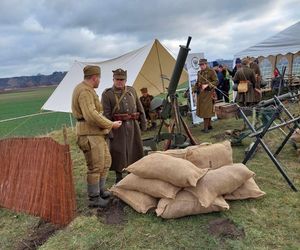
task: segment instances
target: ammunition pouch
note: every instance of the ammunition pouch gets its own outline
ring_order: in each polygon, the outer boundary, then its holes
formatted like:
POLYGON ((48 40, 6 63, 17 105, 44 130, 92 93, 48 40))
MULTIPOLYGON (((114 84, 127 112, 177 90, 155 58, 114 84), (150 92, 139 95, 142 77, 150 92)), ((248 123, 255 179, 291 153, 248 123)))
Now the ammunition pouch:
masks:
POLYGON ((128 113, 122 114, 118 114, 118 113, 113 115, 113 120, 116 121, 120 120, 121 121, 134 120, 138 120, 140 115, 140 113, 138 112, 134 112, 136 113, 126 114, 128 113))

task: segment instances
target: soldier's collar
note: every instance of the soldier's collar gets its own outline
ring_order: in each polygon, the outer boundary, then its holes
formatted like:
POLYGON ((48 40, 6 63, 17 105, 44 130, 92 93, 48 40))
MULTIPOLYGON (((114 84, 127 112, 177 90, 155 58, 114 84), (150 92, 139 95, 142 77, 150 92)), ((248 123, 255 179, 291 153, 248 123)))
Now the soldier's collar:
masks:
POLYGON ((88 88, 93 89, 92 85, 91 87, 84 79, 83 83, 84 85, 90 87, 88 88))
POLYGON ((125 91, 126 93, 127 91, 127 86, 124 87, 124 89, 119 89, 114 86, 112 88, 114 92, 119 93, 121 93, 125 91))

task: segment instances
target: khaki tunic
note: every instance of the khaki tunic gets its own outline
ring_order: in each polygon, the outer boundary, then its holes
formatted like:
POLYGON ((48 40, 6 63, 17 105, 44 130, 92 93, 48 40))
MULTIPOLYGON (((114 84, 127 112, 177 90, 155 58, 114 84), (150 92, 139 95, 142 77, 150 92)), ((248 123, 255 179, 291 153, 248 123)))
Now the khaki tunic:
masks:
POLYGON ((215 115, 214 114, 214 101, 212 97, 215 90, 214 90, 213 86, 217 86, 218 83, 217 76, 214 70, 207 67, 205 70, 198 71, 198 75, 197 79, 196 88, 200 91, 197 97, 197 107, 196 112, 197 116, 201 117, 202 118, 210 118, 215 115), (209 85, 205 90, 201 90, 200 86, 203 84, 209 84, 209 85))
MULTIPOLYGON (((92 185, 96 184, 98 185, 100 178, 106 177, 111 163, 111 158, 105 137, 111 129, 113 122, 107 119, 102 113, 102 107, 100 103, 99 98, 94 89, 85 82, 84 81, 77 85, 73 92, 72 101, 72 112, 74 117, 78 120, 76 124, 77 144, 84 154, 87 166, 87 183, 92 185)), ((98 195, 96 194, 88 194, 91 195, 98 195)))
POLYGON ((235 75, 233 80, 238 84, 240 80, 247 80, 251 83, 248 86, 248 92, 244 93, 237 93, 236 102, 237 102, 241 105, 248 105, 252 104, 256 102, 254 89, 256 85, 256 79, 254 71, 247 66, 242 66, 242 68, 238 69, 238 70, 235 75))
POLYGON ((133 163, 143 157, 143 147, 142 143, 140 127, 139 122, 140 121, 142 129, 146 129, 147 124, 144 110, 142 105, 138 97, 134 88, 127 85, 125 89, 126 92, 124 96, 121 100, 119 104, 119 108, 113 112, 114 108, 117 103, 115 95, 119 98, 123 95, 123 91, 119 90, 114 87, 106 89, 103 93, 101 99, 104 111, 104 115, 109 119, 113 119, 113 114, 129 114, 137 112, 141 113, 139 121, 137 120, 131 120, 123 121, 122 125, 119 129, 115 130, 110 133, 110 152, 112 157, 112 161, 111 170, 115 171, 120 172, 129 165, 133 163))
POLYGON ((93 88, 83 81, 74 88, 72 99, 72 114, 76 120, 83 120, 76 123, 76 131, 77 135, 104 135, 108 134, 112 127, 112 121, 108 119, 102 114, 103 110, 99 100, 98 96, 93 88))

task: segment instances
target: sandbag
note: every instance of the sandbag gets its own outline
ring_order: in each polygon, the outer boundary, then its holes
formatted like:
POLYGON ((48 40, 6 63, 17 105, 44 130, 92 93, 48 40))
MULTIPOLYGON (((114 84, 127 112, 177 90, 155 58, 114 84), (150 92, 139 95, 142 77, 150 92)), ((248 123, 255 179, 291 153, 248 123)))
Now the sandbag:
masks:
POLYGON ((253 198, 258 198, 264 196, 265 194, 258 186, 253 178, 249 178, 245 183, 230 194, 226 194, 222 197, 227 200, 237 200, 253 198))
POLYGON ((174 185, 178 187, 186 187, 191 186, 195 187, 197 182, 200 178, 206 174, 207 169, 198 169, 195 165, 188 161, 183 159, 177 158, 167 155, 157 153, 153 153, 144 157, 136 162, 127 167, 126 170, 140 177, 151 179, 159 179, 165 181, 174 185))
POLYGON ((215 169, 225 165, 229 165, 233 164, 232 151, 231 144, 229 141, 225 141, 221 143, 209 144, 199 145, 195 146, 191 146, 187 148, 186 159, 194 164, 199 168, 206 169, 206 168, 215 169))
POLYGON ((126 176, 126 177, 116 184, 116 187, 119 187, 123 189, 138 191, 149 195, 156 198, 169 198, 173 199, 177 196, 176 195, 181 188, 173 185, 167 182, 157 179, 146 179, 138 176, 131 173, 126 176))
POLYGON ((300 130, 298 127, 294 132, 290 138, 292 140, 297 143, 300 143, 300 130))
POLYGON ((185 159, 186 159, 187 148, 183 149, 171 149, 164 151, 156 151, 152 153, 158 153, 167 155, 178 158, 185 159))
POLYGON ((146 213, 149 209, 154 208, 157 206, 158 200, 155 198, 143 193, 137 191, 127 190, 113 186, 110 190, 113 194, 114 195, 122 200, 130 206, 135 210, 140 213, 146 213))
POLYGON ((183 189, 191 193, 197 197, 201 205, 205 207, 209 207, 217 197, 227 193, 231 193, 243 184, 249 179, 255 175, 254 172, 250 171, 245 165, 241 163, 236 164, 223 166, 223 167, 216 169, 209 170, 205 176, 199 180, 196 187, 188 187, 183 189))
POLYGON ((211 143, 210 143, 204 142, 206 143, 202 143, 199 145, 190 146, 183 149, 171 149, 164 151, 155 151, 149 152, 149 154, 156 153, 164 154, 167 155, 172 156, 177 158, 186 159, 187 150, 190 148, 190 149, 197 148, 204 145, 211 145, 211 143))
POLYGON ((182 190, 176 196, 175 200, 163 198, 159 202, 156 210, 157 216, 161 216, 163 218, 167 219, 183 217, 189 215, 208 213, 212 212, 223 211, 229 209, 229 205, 226 202, 222 196, 216 198, 212 204, 206 208, 201 205, 196 197, 192 194, 186 191, 182 190))

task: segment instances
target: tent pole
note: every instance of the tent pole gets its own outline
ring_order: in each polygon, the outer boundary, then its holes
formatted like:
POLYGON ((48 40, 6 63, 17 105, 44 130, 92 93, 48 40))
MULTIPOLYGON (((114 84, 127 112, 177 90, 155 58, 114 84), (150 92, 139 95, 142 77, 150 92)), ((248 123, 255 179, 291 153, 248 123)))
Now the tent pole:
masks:
POLYGON ((73 131, 74 131, 73 122, 71 113, 69 113, 70 122, 72 130, 73 131))
MULTIPOLYGON (((157 53, 158 61, 159 63, 160 73, 161 77, 163 73, 162 71, 162 68, 160 59, 158 50, 157 43, 158 43, 156 39, 155 42, 155 46, 157 53)), ((166 89, 165 90, 164 80, 162 76, 161 78, 163 90, 163 93, 165 93, 165 91, 166 89)))

